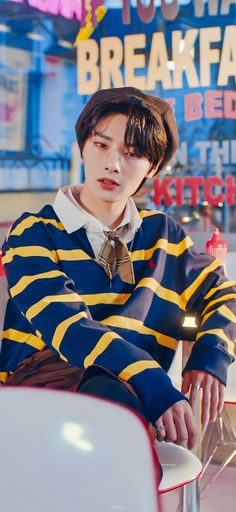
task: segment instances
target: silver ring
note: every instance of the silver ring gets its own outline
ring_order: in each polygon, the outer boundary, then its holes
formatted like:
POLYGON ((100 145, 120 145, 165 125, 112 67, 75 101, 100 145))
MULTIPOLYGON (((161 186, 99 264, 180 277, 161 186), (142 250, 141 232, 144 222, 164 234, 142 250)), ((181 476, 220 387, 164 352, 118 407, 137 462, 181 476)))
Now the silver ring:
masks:
POLYGON ((156 426, 157 433, 158 432, 160 432, 164 430, 166 431, 166 427, 163 425, 160 425, 156 426))
POLYGON ((197 383, 198 384, 194 384, 192 385, 193 389, 197 390, 198 392, 201 388, 201 384, 197 383))

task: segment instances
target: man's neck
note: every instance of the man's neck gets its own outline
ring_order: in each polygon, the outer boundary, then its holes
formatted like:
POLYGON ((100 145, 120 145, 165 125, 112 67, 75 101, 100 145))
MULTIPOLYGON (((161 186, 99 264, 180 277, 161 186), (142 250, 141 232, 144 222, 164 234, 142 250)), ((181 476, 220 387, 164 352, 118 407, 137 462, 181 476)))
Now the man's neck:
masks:
POLYGON ((85 210, 96 218, 102 224, 108 227, 112 230, 116 228, 121 222, 123 218, 126 205, 115 203, 103 203, 99 204, 97 201, 96 209, 87 206, 86 201, 83 200, 83 194, 81 190, 76 196, 76 200, 85 210))

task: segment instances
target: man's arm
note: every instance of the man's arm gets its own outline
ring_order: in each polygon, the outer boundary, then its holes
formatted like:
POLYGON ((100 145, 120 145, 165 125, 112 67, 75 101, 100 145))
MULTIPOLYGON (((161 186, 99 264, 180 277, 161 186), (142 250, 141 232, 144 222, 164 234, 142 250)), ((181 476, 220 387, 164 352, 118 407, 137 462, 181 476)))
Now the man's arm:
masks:
POLYGON ((236 282, 227 280, 221 262, 208 255, 198 253, 192 245, 185 255, 185 274, 184 285, 187 298, 185 307, 186 313, 195 312, 199 325, 195 343, 188 361, 183 371, 183 378, 182 393, 190 392, 190 403, 194 409, 199 392, 197 388, 202 387, 202 424, 204 425, 210 420, 215 421, 218 412, 222 410, 224 399, 224 389, 227 379, 227 367, 234 359, 236 335, 236 282))
POLYGON ((224 390, 227 379, 227 370, 228 366, 234 359, 234 355, 236 335, 236 283, 228 281, 225 277, 223 272, 223 268, 219 267, 210 278, 215 281, 211 282, 208 276, 209 284, 203 287, 203 293, 201 293, 201 286, 197 291, 191 308, 197 312, 200 324, 192 352, 183 373, 183 377, 182 393, 190 392, 190 404, 194 410, 198 394, 197 386, 202 388, 202 423, 203 427, 207 424, 209 420, 216 421, 217 413, 222 411, 224 400, 224 390))

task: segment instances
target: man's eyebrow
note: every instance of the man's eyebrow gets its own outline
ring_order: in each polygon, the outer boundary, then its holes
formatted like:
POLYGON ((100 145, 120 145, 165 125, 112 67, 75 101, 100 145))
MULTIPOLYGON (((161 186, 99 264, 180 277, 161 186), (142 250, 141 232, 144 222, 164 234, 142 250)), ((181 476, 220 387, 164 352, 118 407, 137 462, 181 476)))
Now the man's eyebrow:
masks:
POLYGON ((95 137, 97 135, 109 141, 110 141, 114 140, 109 136, 101 132, 97 131, 95 131, 94 133, 95 137))

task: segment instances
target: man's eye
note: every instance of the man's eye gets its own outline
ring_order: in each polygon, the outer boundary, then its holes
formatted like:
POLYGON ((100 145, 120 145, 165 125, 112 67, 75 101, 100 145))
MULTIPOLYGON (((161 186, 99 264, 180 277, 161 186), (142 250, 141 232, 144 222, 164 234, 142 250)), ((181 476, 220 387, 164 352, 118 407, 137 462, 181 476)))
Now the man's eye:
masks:
POLYGON ((102 149, 106 148, 106 145, 103 143, 98 141, 94 141, 95 146, 102 149))
POLYGON ((126 156, 131 157, 136 157, 136 156, 135 152, 131 151, 127 151, 125 154, 126 156))

